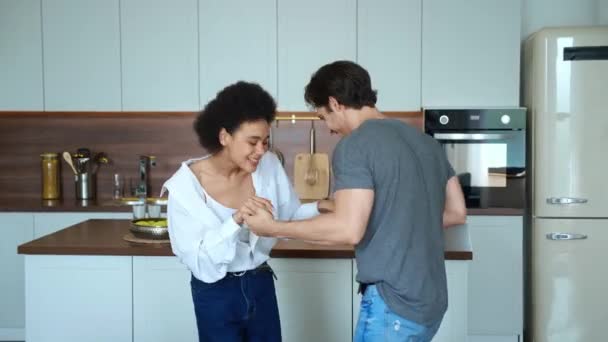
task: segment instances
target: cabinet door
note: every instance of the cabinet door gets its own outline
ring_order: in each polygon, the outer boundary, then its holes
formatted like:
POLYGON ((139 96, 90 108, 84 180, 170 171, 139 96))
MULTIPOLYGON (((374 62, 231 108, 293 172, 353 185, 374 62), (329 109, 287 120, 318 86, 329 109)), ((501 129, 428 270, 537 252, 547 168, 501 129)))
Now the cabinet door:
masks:
MULTIPOLYGON (((467 329, 467 311, 468 309, 467 296, 469 261, 458 261, 446 260, 446 273, 448 289, 448 298, 449 302, 448 307, 436 336, 433 338, 433 342, 459 342, 466 341, 467 329)), ((358 284, 356 280, 357 269, 356 262, 353 262, 353 279, 352 283, 353 289, 353 335, 356 328, 359 314, 361 298, 361 294, 357 294, 358 288, 358 284)))
POLYGON ((0 6, 0 110, 43 110, 42 73, 42 44, 41 31, 40 0, 2 0, 0 6))
POLYGON ((190 287, 190 273, 186 267, 180 263, 176 257, 133 257, 133 323, 134 341, 158 342, 169 341, 194 341, 198 340, 196 321, 190 287))
POLYGON ((445 260, 448 291, 448 308, 445 314, 440 327, 437 333, 433 339, 433 342, 458 342, 467 341, 467 312, 469 309, 467 303, 467 297, 469 261, 445 260))
POLYGON ((445 106, 519 106, 519 97, 521 9, 521 1, 485 0, 458 1, 444 0, 424 0, 422 26, 422 107, 445 106))
POLYGON ((133 342, 132 323, 132 256, 76 256, 54 255, 27 255, 25 264, 26 276, 26 320, 27 342, 61 341, 66 342, 108 342, 133 342))
POLYGON ((44 64, 44 84, 45 110, 121 110, 119 7, 119 0, 43 0, 42 5, 42 17, 44 64))
POLYGON ((18 213, 4 213, 0 215, 0 233, 2 237, 0 240, 0 304, 0 340, 25 340, 25 303, 24 284, 24 255, 17 255, 17 247, 33 239, 33 215, 28 213, 24 214, 18 213))
POLYGON ((420 110, 421 42, 421 0, 359 0, 357 14, 357 50, 358 62, 369 71, 374 89, 378 90, 378 106, 381 110, 398 111, 410 110, 415 111, 420 110))
POLYGON ((292 0, 278 0, 278 105, 280 109, 300 111, 307 110, 304 100, 303 89, 310 80, 311 75, 321 66, 337 60, 356 60, 356 27, 356 1, 348 0, 312 0, 308 1, 292 0))
POLYGON ((352 341, 352 261, 348 259, 271 259, 270 263, 276 273, 278 279, 275 283, 277 290, 277 296, 281 322, 281 327, 283 340, 291 342, 325 341, 340 342, 352 341))
POLYGON ((469 216, 467 224, 473 251, 473 259, 470 263, 468 295, 469 301, 469 335, 517 335, 522 333, 523 327, 523 221, 521 216, 469 216))
POLYGON ((255 1, 241 0, 229 0, 225 1, 211 0, 201 0, 199 5, 200 37, 200 89, 201 107, 214 97, 218 91, 228 85, 240 80, 250 81, 258 83, 276 98, 277 88, 277 0, 259 0, 255 1), (235 15, 236 10, 240 15, 235 15))
POLYGON ((101 212, 97 213, 91 212, 83 213, 64 212, 60 213, 34 213, 34 237, 37 238, 53 233, 89 219, 132 219, 132 213, 109 213, 101 212))
POLYGON ((159 111, 196 111, 199 107, 198 80, 198 23, 197 12, 198 4, 196 0, 121 0, 120 5, 120 12, 122 51, 122 78, 123 110, 128 111, 154 110, 159 111))

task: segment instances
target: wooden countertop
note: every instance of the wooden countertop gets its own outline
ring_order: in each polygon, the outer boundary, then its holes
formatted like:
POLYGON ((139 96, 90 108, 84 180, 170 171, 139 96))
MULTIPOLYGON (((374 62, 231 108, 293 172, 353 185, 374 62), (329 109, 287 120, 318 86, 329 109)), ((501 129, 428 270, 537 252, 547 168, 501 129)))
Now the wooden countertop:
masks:
MULTIPOLYGON (((131 212, 131 206, 119 205, 110 199, 102 199, 94 201, 60 200, 48 200, 15 198, 0 198, 0 212, 131 212)), ((510 208, 489 208, 479 209, 469 208, 466 213, 470 216, 524 216, 524 209, 510 208)))
MULTIPOLYGON (((173 256, 170 244, 140 244, 128 242, 122 239, 129 231, 130 221, 117 219, 109 220, 92 219, 67 228, 24 244, 18 247, 18 254, 55 255, 112 255, 135 256, 173 256)), ((354 249, 349 246, 325 246, 315 245, 299 241, 292 240, 278 242, 271 253, 271 257, 280 258, 354 258, 354 249)), ((445 260, 472 260, 472 251, 445 251, 445 260)))

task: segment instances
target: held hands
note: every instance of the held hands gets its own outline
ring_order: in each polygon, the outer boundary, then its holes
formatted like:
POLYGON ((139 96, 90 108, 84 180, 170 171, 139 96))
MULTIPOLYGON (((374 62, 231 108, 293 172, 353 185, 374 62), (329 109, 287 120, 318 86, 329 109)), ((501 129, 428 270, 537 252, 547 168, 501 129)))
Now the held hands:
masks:
POLYGON ((252 232, 259 236, 275 236, 273 209, 271 202, 266 199, 254 196, 249 199, 237 213, 235 213, 235 220, 238 223, 237 219, 239 216, 252 232))
POLYGON ((272 218, 273 207, 272 204, 269 200, 259 197, 253 196, 246 200, 243 204, 233 215, 233 218, 236 223, 240 225, 245 222, 245 217, 248 216, 255 215, 257 210, 260 209, 269 212, 272 218))

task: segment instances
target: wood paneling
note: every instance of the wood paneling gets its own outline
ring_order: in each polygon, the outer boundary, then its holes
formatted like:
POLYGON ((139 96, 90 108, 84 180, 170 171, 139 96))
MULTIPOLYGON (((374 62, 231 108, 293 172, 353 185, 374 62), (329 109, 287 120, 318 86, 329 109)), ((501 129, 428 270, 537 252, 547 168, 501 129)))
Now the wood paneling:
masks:
MULTIPOLYGON (((0 198, 17 198, 34 201, 40 199, 40 153, 47 152, 75 151, 84 146, 95 152, 106 152, 112 161, 111 165, 101 165, 97 177, 97 199, 102 200, 112 197, 112 174, 119 173, 125 177, 128 192, 129 178, 135 184, 137 175, 138 155, 143 154, 156 155, 158 165, 151 170, 152 195, 157 195, 163 182, 175 172, 183 160, 204 155, 205 151, 199 145, 192 126, 196 113, 188 112, 0 112, 0 198)), ((294 157, 297 153, 308 151, 309 145, 308 139, 311 120, 294 122, 283 121, 273 124, 275 144, 285 155, 285 167, 288 174, 292 178, 294 157)), ((317 152, 331 152, 339 139, 338 135, 331 135, 322 122, 316 120, 317 152)), ((63 160, 61 166, 63 199, 68 201, 75 199, 73 174, 63 160)), ((420 112, 388 112, 389 116, 399 118, 417 127, 422 128, 422 116, 420 112)), ((311 116, 311 113, 281 112, 279 116, 311 116)))

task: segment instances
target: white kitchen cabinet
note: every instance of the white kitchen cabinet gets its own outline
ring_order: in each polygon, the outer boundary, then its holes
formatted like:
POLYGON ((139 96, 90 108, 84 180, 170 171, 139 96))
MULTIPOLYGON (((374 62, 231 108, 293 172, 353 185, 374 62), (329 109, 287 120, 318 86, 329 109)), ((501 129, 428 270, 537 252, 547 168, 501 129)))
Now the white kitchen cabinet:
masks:
POLYGON ((24 256, 16 254, 18 246, 33 239, 33 216, 29 213, 2 213, 0 216, 0 233, 2 237, 0 243, 0 341, 13 341, 25 339, 25 323, 24 256))
POLYGON ((122 48, 122 91, 124 111, 195 111, 199 109, 198 48, 198 0, 121 0, 120 5, 120 20, 122 48))
POLYGON ((240 80, 255 82, 259 84, 276 98, 277 92, 277 0, 260 0, 256 1, 242 0, 219 1, 215 0, 201 0, 199 5, 200 59, 200 91, 201 107, 214 97, 216 93, 228 85, 240 80))
POLYGON ((121 110, 120 43, 119 0, 42 0, 43 62, 45 111, 109 110, 121 110))
POLYGON ((323 65, 338 60, 357 60, 357 28, 356 1, 348 0, 312 0, 308 1, 292 0, 278 0, 278 105, 281 110, 303 111, 308 110, 304 101, 304 88, 309 81, 313 72, 323 65))
POLYGON ((27 334, 26 338, 28 342, 43 342, 52 341, 75 342, 85 341, 96 342, 133 342, 132 315, 132 256, 87 256, 41 255, 27 255, 25 264, 26 274, 26 320, 27 334))
POLYGON ((480 0, 462 1, 440 0, 424 0, 422 25, 422 107, 452 106, 457 107, 519 106, 520 70, 520 60, 521 0, 508 1, 498 0, 480 0))
POLYGON ((280 315, 283 341, 295 342, 324 341, 341 342, 352 341, 352 259, 271 259, 269 263, 273 268, 278 278, 276 282, 277 297, 280 315))
POLYGON ((59 212, 55 213, 34 213, 34 238, 39 238, 63 229, 69 226, 91 219, 132 219, 132 213, 93 212, 59 212))
POLYGON ((41 18, 40 0, 2 0, 0 6, 0 110, 43 110, 42 59, 41 18))
POLYGON ((518 335, 523 334, 523 220, 521 216, 468 216, 467 224, 474 253, 474 257, 470 264, 468 293, 469 307, 468 319, 469 323, 468 333, 470 341, 518 341, 518 335))
POLYGON ((372 79, 372 87, 378 91, 378 109, 390 111, 418 111, 421 106, 421 87, 420 83, 421 71, 421 30, 422 4, 421 0, 359 0, 357 14, 357 47, 358 63, 368 70, 372 79))
MULTIPOLYGON (((467 292, 469 261, 451 260, 446 260, 446 274, 448 286, 448 309, 445 314, 439 329, 432 342, 460 342, 467 341, 467 292)), ((361 295, 357 293, 358 289, 358 284, 356 281, 356 272, 357 274, 356 262, 353 262, 353 278, 352 287, 353 293, 352 301, 353 313, 353 335, 356 328, 360 307, 361 295)))
POLYGON ((190 286, 190 280, 191 274, 185 266, 175 257, 160 257, 134 256, 133 261, 133 325, 134 341, 158 342, 169 341, 198 341, 196 322, 190 286))

